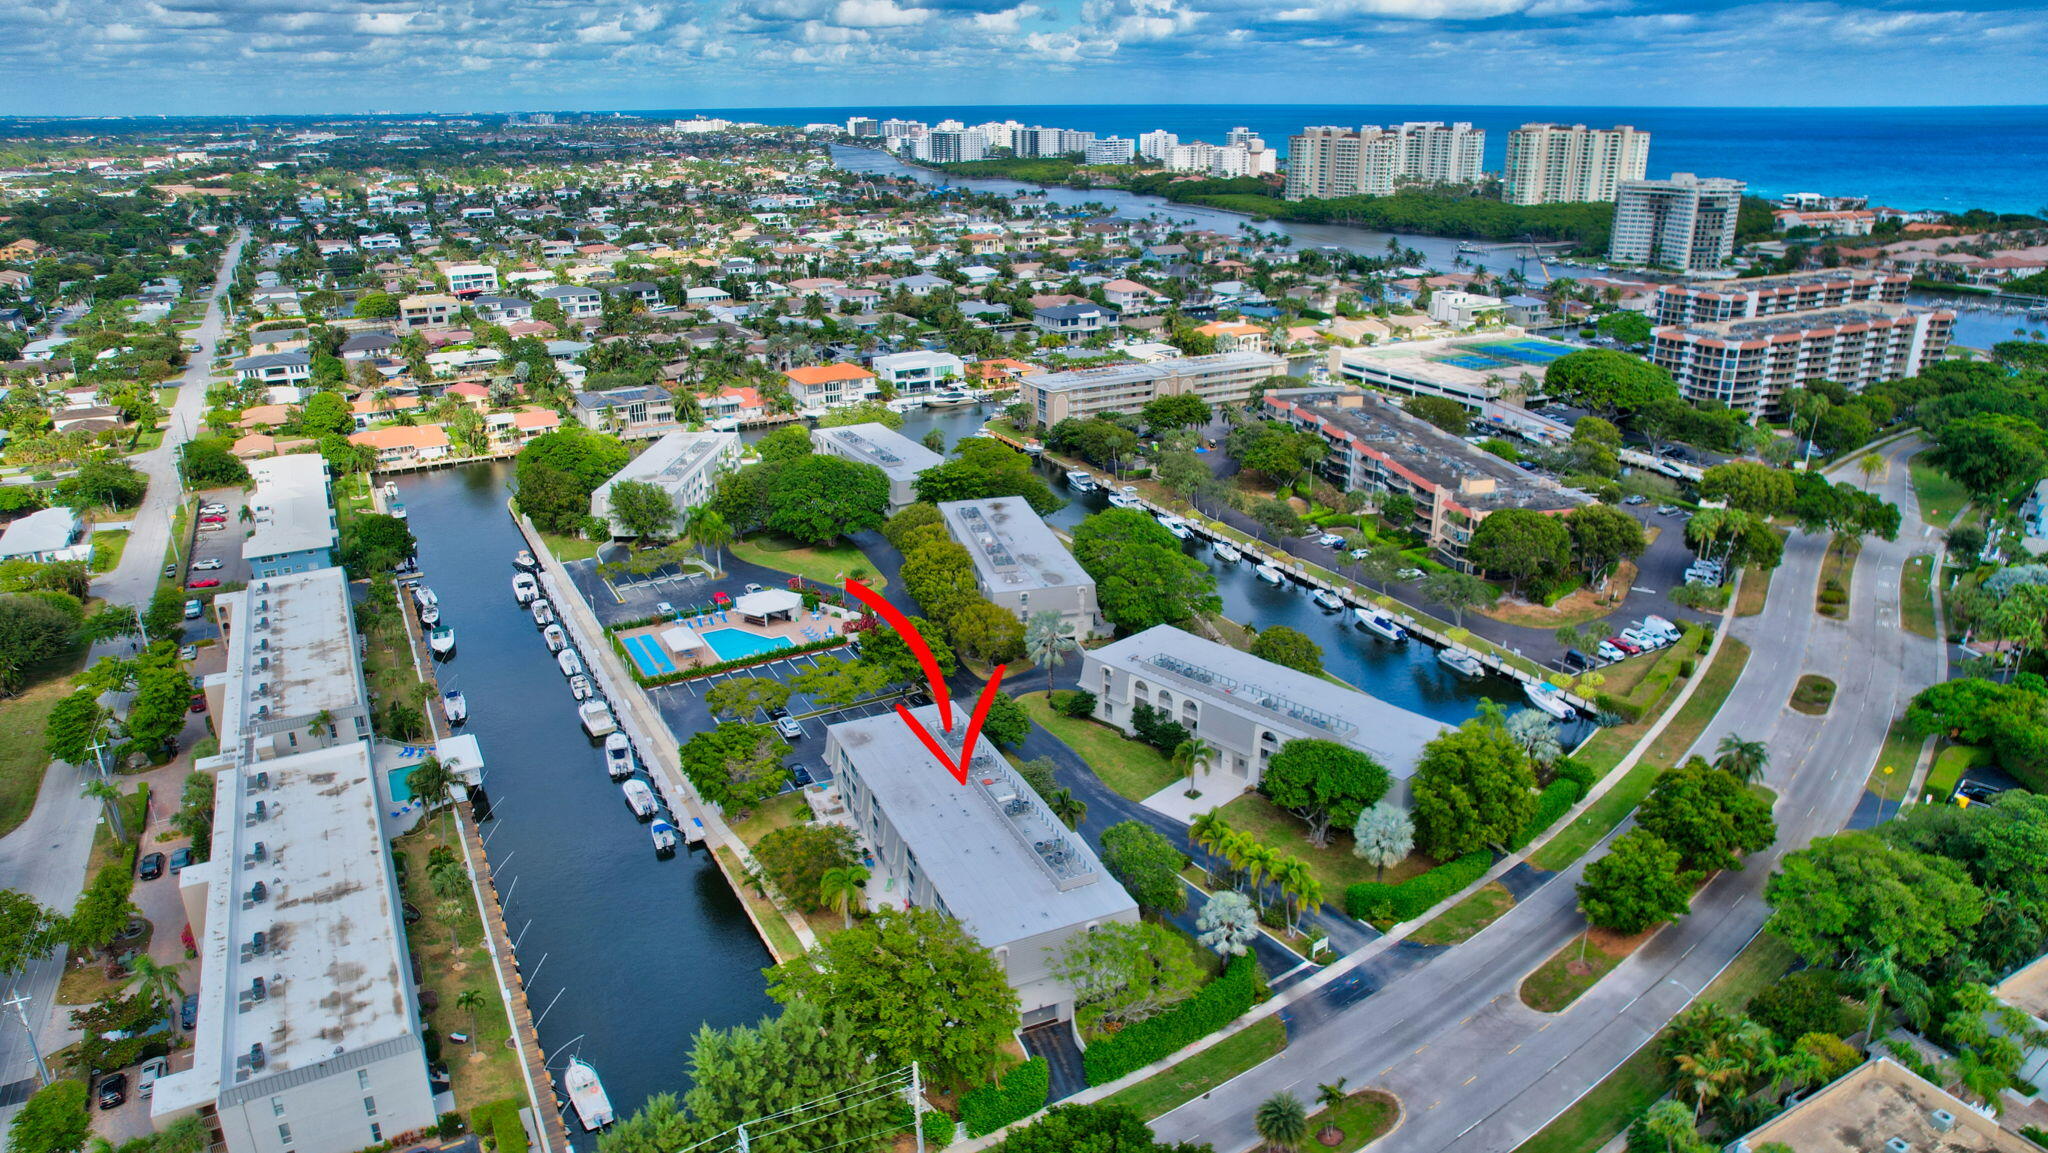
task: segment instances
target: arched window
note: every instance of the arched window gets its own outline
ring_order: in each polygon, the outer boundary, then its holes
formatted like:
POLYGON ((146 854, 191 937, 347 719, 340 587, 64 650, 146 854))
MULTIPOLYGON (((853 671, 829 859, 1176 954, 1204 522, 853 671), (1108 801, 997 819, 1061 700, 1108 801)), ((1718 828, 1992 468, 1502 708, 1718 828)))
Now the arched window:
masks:
POLYGON ((1149 688, 1143 680, 1134 680, 1132 685, 1133 697, 1136 702, 1149 703, 1149 688))

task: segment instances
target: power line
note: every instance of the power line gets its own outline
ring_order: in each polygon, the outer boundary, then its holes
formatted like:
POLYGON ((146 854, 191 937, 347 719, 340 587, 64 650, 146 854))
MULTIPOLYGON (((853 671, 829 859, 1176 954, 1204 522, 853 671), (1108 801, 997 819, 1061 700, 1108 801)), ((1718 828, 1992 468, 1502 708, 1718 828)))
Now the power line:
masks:
MULTIPOLYGON (((713 1143, 731 1139, 730 1153, 748 1153, 752 1142, 851 1111, 864 1105, 876 1104, 900 1092, 914 1089, 919 1083, 917 1065, 913 1063, 829 1094, 747 1121, 684 1148, 677 1153, 691 1153, 713 1143), (790 1118, 805 1111, 839 1105, 840 1107, 793 1120, 788 1124, 763 1132, 754 1132, 754 1127, 790 1118)), ((833 1149, 859 1141, 867 1140, 895 1131, 891 1129, 867 1134, 827 1147, 833 1149)), ((921 1097, 912 1101, 913 1124, 921 1120, 922 1105, 921 1097)), ((825 1150, 810 1150, 806 1153, 825 1153, 825 1150)))

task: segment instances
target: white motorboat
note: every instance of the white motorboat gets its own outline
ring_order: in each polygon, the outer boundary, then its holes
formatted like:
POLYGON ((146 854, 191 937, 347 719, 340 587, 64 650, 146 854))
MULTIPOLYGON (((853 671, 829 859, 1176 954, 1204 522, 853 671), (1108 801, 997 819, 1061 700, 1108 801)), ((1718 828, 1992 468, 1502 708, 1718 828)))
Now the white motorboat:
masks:
POLYGON ((613 1123, 615 1117, 611 1103, 594 1068, 581 1058, 571 1058, 563 1075, 563 1085, 572 1106, 586 1131, 600 1130, 613 1123))
POLYGON ((1477 678, 1484 674, 1484 666, 1470 653, 1448 648, 1438 650, 1437 661, 1459 675, 1469 678, 1477 678))
POLYGON ((1353 609, 1353 617, 1359 625, 1368 631, 1388 641, 1398 643, 1407 641, 1409 635, 1406 629, 1393 617, 1370 607, 1357 607, 1353 609))
POLYGON ((1109 504, 1114 507, 1125 508, 1137 508, 1143 506, 1140 498, 1133 493, 1117 492, 1112 494, 1107 498, 1109 504))
POLYGON ((938 409, 966 406, 975 403, 975 397, 970 393, 960 390, 942 390, 934 393, 925 401, 925 408, 938 409))
POLYGON ((636 816, 644 820, 652 818, 657 812, 657 804, 652 790, 646 782, 636 779, 626 779, 622 785, 622 790, 629 806, 636 816))
POLYGON ((1318 589, 1314 594, 1312 599, 1321 607, 1329 611, 1337 611, 1342 609, 1345 603, 1339 595, 1328 589, 1318 589))
POLYGON ((456 642, 455 633, 452 627, 432 629, 428 635, 429 647, 434 654, 444 656, 454 651, 456 642))
POLYGON ((569 678, 569 685, 573 700, 583 701, 591 698, 595 694, 588 676, 579 675, 569 678))
POLYGON ((651 837, 657 856, 664 857, 673 855, 679 842, 679 837, 674 827, 664 820, 655 819, 650 827, 651 837))
POLYGON ((527 549, 521 549, 516 554, 513 562, 516 569, 527 572, 537 572, 539 567, 537 561, 531 551, 527 549))
POLYGON ((413 585, 412 594, 416 604, 419 608, 424 609, 438 605, 438 596, 432 589, 423 583, 413 585))
POLYGON ((418 615, 422 625, 431 628, 438 625, 441 619, 441 612, 438 605, 428 605, 419 609, 418 615))
POLYGON ((1164 528, 1178 539, 1187 540, 1193 536, 1192 531, 1184 519, 1170 514, 1160 514, 1154 518, 1164 528))
POLYGON ((1215 558, 1225 563, 1235 564, 1242 560, 1243 555, 1240 550, 1226 542, 1219 541, 1214 545, 1213 552, 1215 558))
POLYGON ((633 776, 636 767, 629 739, 623 733, 615 732, 605 738, 605 757, 608 774, 615 781, 624 780, 633 776))
POLYGON ((551 653, 560 652, 566 647, 566 636, 561 626, 557 624, 551 623, 544 628, 542 634, 547 647, 551 653))
POLYGON ((584 673, 584 668, 579 656, 574 649, 566 648, 557 654, 557 663, 564 677, 571 677, 584 673))
POLYGON ((395 519, 403 521, 408 519, 408 513, 403 502, 394 497, 387 499, 387 514, 395 519))
POLYGON ((556 617, 553 607, 549 601, 544 598, 537 598, 532 602, 531 609, 532 616, 537 627, 544 627, 555 622, 556 617))
POLYGON ((1269 564, 1261 564, 1255 570, 1258 578, 1267 583, 1278 586, 1282 584, 1284 580, 1283 575, 1279 569, 1269 564))
POLYGON ((607 703, 601 700, 592 699, 579 705, 578 712, 584 728, 592 737, 602 737, 617 731, 617 724, 607 703))
POLYGON ((531 574, 522 572, 513 577, 512 588, 516 599, 520 604, 524 605, 532 601, 539 596, 539 589, 535 577, 531 574))
POLYGON ((926 402, 924 397, 899 397, 885 403, 891 410, 901 413, 908 413, 925 407, 926 402))
POLYGON ((467 720, 466 697, 460 691, 451 689, 444 693, 443 698, 445 716, 451 725, 461 725, 467 720))
POLYGON ((1080 470, 1070 470, 1065 473, 1065 479, 1070 489, 1081 493, 1091 492, 1099 487, 1098 482, 1087 472, 1080 470))
POLYGON ((1573 706, 1563 699, 1562 690, 1545 682, 1541 683, 1524 683, 1525 695, 1532 706, 1559 720, 1570 720, 1576 718, 1576 711, 1573 706))

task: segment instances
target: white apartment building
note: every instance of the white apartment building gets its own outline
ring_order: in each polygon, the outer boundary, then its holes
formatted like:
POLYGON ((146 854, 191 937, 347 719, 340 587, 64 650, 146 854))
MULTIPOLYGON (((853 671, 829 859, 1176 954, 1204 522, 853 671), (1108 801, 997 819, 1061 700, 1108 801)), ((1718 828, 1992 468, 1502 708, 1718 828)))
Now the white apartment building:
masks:
POLYGON ((1780 314, 1760 318, 1666 326, 1653 329, 1649 360, 1670 372, 1684 397, 1695 402, 1713 400, 1756 416, 1779 414, 1786 392, 1816 380, 1831 380, 1854 392, 1875 383, 1912 377, 1942 357, 1951 337, 1956 313, 1894 304, 1864 304, 1818 311, 1780 314))
POLYGON ((878 422, 812 430, 812 442, 816 451, 879 467, 889 482, 889 512, 892 516, 916 501, 915 481, 924 470, 942 462, 944 457, 878 422))
POLYGON ((1508 203, 1523 205, 1578 202, 1613 201, 1620 182, 1644 178, 1651 134, 1623 124, 1610 129, 1590 129, 1582 124, 1530 123, 1510 131, 1504 165, 1504 197, 1508 203))
POLYGON ((611 495, 614 486, 627 480, 655 485, 668 494, 676 512, 670 527, 678 535, 688 526, 688 510, 709 501, 718 478, 738 465, 743 452, 739 434, 731 431, 675 431, 662 436, 591 493, 590 515, 606 520, 615 536, 630 535, 613 514, 611 495))
POLYGON ((1177 134, 1161 130, 1141 134, 1138 138, 1138 153, 1142 158, 1164 164, 1173 149, 1180 143, 1177 134))
POLYGON ((918 158, 935 163, 959 163, 985 159, 987 151, 987 140, 979 131, 960 129, 933 130, 918 141, 913 152, 918 158))
POLYGON ((1410 183, 1443 184, 1474 184, 1480 179, 1486 133, 1467 122, 1406 122, 1389 130, 1396 137, 1399 154, 1396 161, 1397 178, 1410 183))
POLYGON ((1268 353, 1241 351, 1205 356, 1172 358, 1159 361, 1116 365, 1100 368, 1026 374, 1020 382, 1019 400, 1032 406, 1034 421, 1049 426, 1069 418, 1087 418, 1110 412, 1135 412, 1157 396, 1195 394, 1213 406, 1248 401, 1255 385, 1286 373, 1286 358, 1268 353))
POLYGON ((899 396, 919 395, 931 392, 949 381, 958 381, 964 374, 964 362, 957 356, 941 352, 918 350, 875 357, 871 363, 875 378, 899 396))
POLYGON ((1626 180, 1618 188, 1608 257, 1614 261, 1659 267, 1681 272, 1720 270, 1733 254, 1737 218, 1745 182, 1722 178, 1701 178, 1689 173, 1676 173, 1668 180, 1626 180))
POLYGON ((1471 184, 1479 180, 1484 148, 1484 131, 1468 123, 1410 122, 1385 128, 1370 126, 1355 130, 1336 126, 1312 126, 1290 139, 1289 166, 1285 195, 1290 200, 1390 194, 1403 184, 1471 184))
POLYGON ((1685 283, 1659 285, 1648 315, 1656 325, 1671 325, 1744 319, 1870 303, 1903 304, 1913 277, 1905 272, 1852 269, 1834 269, 1695 284, 1685 283))
POLYGON ((1088 164, 1106 164, 1119 165, 1131 163, 1134 155, 1134 142, 1126 138, 1113 136, 1095 139, 1086 147, 1085 158, 1088 164))
POLYGON ((937 506, 949 535, 966 549, 975 567, 978 587, 990 602, 1011 611, 1027 624, 1034 613, 1056 611, 1081 639, 1104 634, 1107 626, 1099 614, 1095 582, 1082 568, 1049 525, 1020 497, 942 502, 937 506))
POLYGON ((459 296, 482 293, 497 293, 501 287, 496 269, 490 265, 474 263, 443 263, 441 269, 449 284, 449 291, 459 296))

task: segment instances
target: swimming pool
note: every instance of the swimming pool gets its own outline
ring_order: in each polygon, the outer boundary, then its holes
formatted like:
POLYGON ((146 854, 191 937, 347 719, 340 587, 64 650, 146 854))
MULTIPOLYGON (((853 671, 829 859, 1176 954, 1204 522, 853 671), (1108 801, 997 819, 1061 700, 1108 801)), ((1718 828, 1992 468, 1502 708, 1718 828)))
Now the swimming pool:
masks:
POLYGON ((761 636, 738 628, 723 628, 704 631, 699 634, 722 662, 736 660, 758 655, 778 649, 795 647, 788 638, 761 636))
POLYGON ((672 674, 678 670, 654 636, 643 634, 624 638, 621 643, 644 677, 656 677, 672 674))
POLYGON ((411 765, 389 770, 387 778, 388 785, 393 801, 401 805, 408 804, 413 798, 407 778, 418 765, 411 765))

